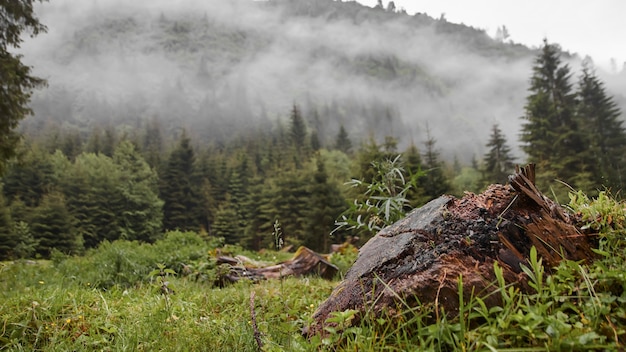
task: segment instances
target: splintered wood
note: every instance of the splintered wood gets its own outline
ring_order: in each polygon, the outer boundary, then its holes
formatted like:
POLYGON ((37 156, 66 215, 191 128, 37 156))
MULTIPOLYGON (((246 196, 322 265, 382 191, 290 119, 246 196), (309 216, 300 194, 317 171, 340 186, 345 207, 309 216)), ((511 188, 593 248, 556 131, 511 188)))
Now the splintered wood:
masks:
POLYGON ((535 174, 534 164, 515 171, 510 177, 510 185, 491 185, 482 194, 467 193, 461 200, 450 196, 443 196, 408 214, 405 218, 382 230, 361 248, 356 262, 328 299, 319 306, 314 315, 314 322, 307 331, 308 335, 322 332, 330 313, 350 309, 377 314, 393 314, 404 305, 436 304, 449 314, 456 314, 458 310, 458 277, 463 276, 464 295, 482 295, 488 305, 500 305, 500 295, 486 295, 494 289, 494 262, 502 268, 505 281, 528 291, 527 278, 520 268, 526 263, 531 247, 535 247, 548 271, 564 258, 576 260, 593 260, 593 237, 580 231, 574 218, 566 213, 560 206, 541 194, 534 184, 535 174))

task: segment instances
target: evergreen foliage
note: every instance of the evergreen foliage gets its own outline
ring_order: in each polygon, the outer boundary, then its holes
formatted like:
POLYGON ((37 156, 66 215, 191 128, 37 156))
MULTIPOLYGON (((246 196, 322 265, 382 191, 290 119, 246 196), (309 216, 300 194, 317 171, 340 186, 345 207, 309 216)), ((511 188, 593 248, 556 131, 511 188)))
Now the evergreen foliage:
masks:
POLYGON ((38 242, 37 253, 43 257, 48 258, 54 249, 67 254, 74 254, 79 252, 82 248, 81 238, 74 229, 73 225, 75 220, 69 211, 62 194, 56 192, 45 195, 38 207, 34 209, 30 219, 30 226, 33 236, 38 242))
MULTIPOLYGON (((334 228, 335 221, 343 211, 347 208, 347 204, 341 195, 339 189, 329 182, 324 163, 321 156, 317 155, 316 162, 317 171, 313 175, 313 179, 309 187, 309 193, 307 210, 305 216, 304 232, 305 236, 304 245, 316 251, 323 253, 329 252, 330 248, 330 234, 334 228)), ((335 233, 337 237, 335 240, 343 240, 341 234, 335 233)))
POLYGON ((494 183, 504 184, 508 182, 508 175, 512 174, 514 170, 514 159, 510 154, 510 149, 507 143, 506 139, 498 125, 494 124, 492 127, 492 131, 487 145, 488 151, 484 156, 483 177, 483 183, 486 185, 494 183))
POLYGON ((344 126, 342 125, 341 125, 335 141, 335 147, 336 149, 345 153, 348 154, 351 152, 352 147, 352 143, 344 126))
POLYGON ((53 165, 49 154, 34 144, 32 147, 25 146, 19 149, 18 160, 10 164, 3 178, 4 184, 3 190, 8 201, 11 202, 15 199, 19 198, 28 206, 33 207, 37 206, 45 194, 51 190, 55 181, 53 165))
POLYGON ((290 128, 290 138, 298 153, 307 145, 306 135, 307 137, 306 125, 303 117, 300 110, 296 104, 294 104, 291 112, 290 119, 291 123, 290 128))
POLYGON ((450 190, 449 182, 444 172, 445 163, 440 158, 439 152, 436 148, 436 140, 431 136, 428 130, 426 142, 425 143, 425 149, 423 153, 423 170, 425 174, 419 178, 419 184, 423 189, 424 199, 422 200, 424 203, 428 201, 436 198, 444 194, 450 190))
POLYGON ((552 172, 558 178, 577 188, 577 184, 588 184, 585 180, 581 178, 581 170, 586 172, 588 160, 584 154, 587 143, 585 133, 581 129, 580 122, 576 117, 576 100, 570 81, 571 75, 569 66, 561 63, 559 46, 555 44, 550 44, 544 39, 544 46, 535 61, 524 115, 521 136, 522 148, 528 156, 528 161, 538 164, 540 172, 537 176, 538 184, 545 186, 550 182, 549 178, 552 172))
POLYGON ((13 225, 10 214, 10 210, 5 201, 5 199, 1 193, 0 196, 0 261, 5 260, 12 259, 15 255, 14 251, 19 243, 19 239, 14 232, 13 225))
POLYGON ((201 220, 194 211, 198 205, 198 198, 192 176, 194 173, 194 151, 190 144, 190 140, 184 133, 180 139, 178 145, 171 154, 161 179, 160 192, 161 198, 164 202, 163 209, 163 226, 165 230, 178 230, 182 231, 195 230, 199 229, 201 220))
POLYGON ((587 60, 583 63, 583 67, 578 84, 577 94, 578 98, 577 113, 581 121, 581 128, 586 133, 588 140, 589 170, 592 174, 593 183, 598 188, 602 186, 615 190, 622 190, 626 184, 622 174, 625 166, 626 144, 626 132, 620 117, 621 113, 612 97, 607 95, 603 82, 597 77, 591 61, 587 60))
POLYGON ((161 233, 163 216, 162 209, 163 204, 158 195, 158 178, 156 173, 136 150, 133 144, 124 140, 116 149, 113 156, 113 161, 120 171, 120 178, 116 186, 115 194, 119 196, 118 212, 116 216, 116 221, 119 225, 119 237, 123 239, 136 240, 147 242, 153 242, 160 237, 161 233))
POLYGON ((22 42, 23 31, 29 33, 33 36, 46 31, 46 27, 40 23, 34 12, 33 4, 43 0, 13 0, 0 2, 0 16, 3 20, 0 24, 0 82, 2 82, 2 89, 0 89, 0 133, 0 173, 4 170, 6 161, 15 155, 15 150, 20 137, 15 130, 21 120, 32 112, 28 105, 33 89, 44 85, 45 81, 31 75, 31 68, 21 62, 22 56, 14 53, 15 49, 19 49, 22 42))

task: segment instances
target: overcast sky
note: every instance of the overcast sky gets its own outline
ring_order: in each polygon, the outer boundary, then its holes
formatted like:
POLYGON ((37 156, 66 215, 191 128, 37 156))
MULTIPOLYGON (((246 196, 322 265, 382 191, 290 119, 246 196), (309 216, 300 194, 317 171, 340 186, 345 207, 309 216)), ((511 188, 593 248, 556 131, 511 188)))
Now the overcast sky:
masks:
MULTIPOLYGON (((606 69, 610 69, 610 61, 613 57, 617 64, 617 68, 621 69, 626 57, 626 45, 623 40, 626 36, 626 0, 528 0, 522 1, 500 0, 395 0, 396 8, 403 8, 410 14, 421 12, 437 18, 443 13, 448 21, 485 29, 493 37, 498 27, 505 24, 513 41, 530 46, 540 46, 545 36, 549 41, 558 43, 566 50, 581 56, 590 55, 598 65, 606 69)), ((375 6, 378 0, 356 0, 366 6, 375 6)), ((383 0, 383 5, 387 6, 389 0, 383 0)))

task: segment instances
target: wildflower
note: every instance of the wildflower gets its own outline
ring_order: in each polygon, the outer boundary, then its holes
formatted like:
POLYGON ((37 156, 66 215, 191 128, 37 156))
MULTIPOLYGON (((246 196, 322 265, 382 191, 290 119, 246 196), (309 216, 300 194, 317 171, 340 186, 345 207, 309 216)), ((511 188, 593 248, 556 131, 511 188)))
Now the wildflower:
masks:
POLYGON ((89 282, 88 281, 86 285, 89 286, 92 284, 89 282))
POLYGON ((69 318, 67 319, 66 320, 67 325, 68 324, 71 323, 71 319, 69 318))
POLYGON ((314 304, 310 304, 310 308, 313 309, 314 308, 314 304))
POLYGON ((38 283, 42 285, 46 282, 43 281, 39 281, 38 283))

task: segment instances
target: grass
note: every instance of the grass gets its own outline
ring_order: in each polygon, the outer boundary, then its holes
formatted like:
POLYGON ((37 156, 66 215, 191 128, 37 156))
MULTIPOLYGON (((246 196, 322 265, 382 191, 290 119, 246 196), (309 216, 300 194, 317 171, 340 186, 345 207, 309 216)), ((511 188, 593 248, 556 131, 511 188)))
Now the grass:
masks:
MULTIPOLYGON (((494 284, 503 305, 495 307, 486 306, 484 298, 474 294, 460 302, 460 316, 451 318, 428 302, 411 308, 404 301, 398 301, 403 314, 382 317, 367 314, 359 320, 356 311, 337 312, 328 319, 337 327, 327 327, 325 336, 303 337, 300 330, 310 324, 315 308, 328 296, 338 281, 328 281, 313 277, 264 281, 257 284, 243 282, 223 288, 214 287, 215 275, 219 270, 210 259, 220 242, 207 242, 190 233, 172 233, 154 246, 122 241, 104 245, 82 257, 55 256, 52 261, 0 263, 0 351, 258 351, 250 302, 253 291, 255 320, 264 351, 552 351, 623 350, 626 342, 626 293, 625 214, 624 205, 603 194, 593 201, 579 194, 572 197, 571 211, 584 219, 589 229, 598 231, 601 239, 597 252, 600 258, 592 265, 565 260, 556 268, 545 270, 535 252, 531 252, 529 264, 523 271, 530 279, 531 292, 523 293, 503 280, 499 266, 494 267, 498 280, 494 284)), ((274 262, 285 259, 285 253, 268 251, 264 253, 244 252, 253 259, 274 262)), ((344 268, 355 255, 350 252, 332 259, 344 268)), ((227 246, 226 251, 236 255, 240 248, 227 246)), ((459 293, 465 290, 462 276, 459 280, 459 293)))

